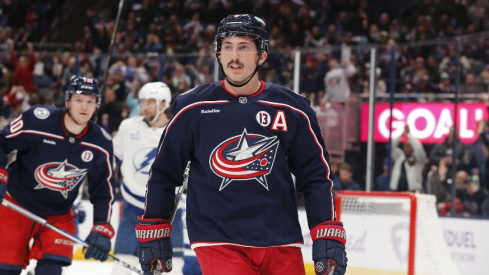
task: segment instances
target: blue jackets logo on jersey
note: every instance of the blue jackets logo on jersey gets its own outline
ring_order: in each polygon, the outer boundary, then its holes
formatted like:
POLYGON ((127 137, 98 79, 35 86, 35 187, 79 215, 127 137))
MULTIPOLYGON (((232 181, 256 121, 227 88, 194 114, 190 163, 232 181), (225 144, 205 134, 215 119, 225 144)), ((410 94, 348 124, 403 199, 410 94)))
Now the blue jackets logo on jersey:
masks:
POLYGON ((214 173, 223 179, 219 191, 223 190, 232 180, 246 180, 255 179, 264 187, 268 190, 268 185, 265 176, 271 172, 279 143, 276 136, 268 137, 256 134, 250 134, 244 129, 243 134, 229 138, 217 146, 212 152, 210 162, 210 166, 214 173))
POLYGON ((87 169, 79 169, 75 166, 71 164, 67 163, 67 159, 63 162, 53 162, 42 165, 37 168, 35 172, 35 178, 39 184, 34 189, 40 189, 47 188, 54 191, 59 191, 64 197, 66 199, 69 191, 73 190, 81 181, 85 176, 87 172, 87 169))

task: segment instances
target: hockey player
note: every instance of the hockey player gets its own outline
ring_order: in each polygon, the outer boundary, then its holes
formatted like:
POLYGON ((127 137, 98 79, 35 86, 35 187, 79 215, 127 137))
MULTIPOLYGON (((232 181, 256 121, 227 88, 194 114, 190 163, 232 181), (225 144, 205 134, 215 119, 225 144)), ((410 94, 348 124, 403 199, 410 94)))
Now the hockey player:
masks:
MULTIPOLYGON (((115 234, 109 221, 114 198, 113 185, 113 150, 110 136, 90 120, 100 102, 100 92, 97 80, 92 78, 73 76, 67 87, 65 101, 66 111, 47 106, 36 105, 25 112, 0 131, 0 198, 21 206, 34 214, 44 218, 51 224, 74 235, 75 231, 73 204, 79 193, 79 189, 86 177, 91 200, 94 208, 94 225, 86 240, 89 244, 84 257, 105 261, 111 248, 110 238, 115 234), (7 155, 14 150, 18 150, 16 160, 6 168, 7 155)), ((35 275, 60 275, 63 267, 71 264, 73 253, 73 242, 67 238, 52 230, 32 221, 28 218, 2 205, 0 209, 0 274, 5 275, 20 274, 22 269, 28 264, 29 258, 39 260, 35 269, 35 275), (33 245, 29 252, 29 242, 33 238, 33 245)))
POLYGON ((308 100, 279 85, 260 81, 256 73, 267 57, 268 35, 263 21, 254 15, 229 15, 220 22, 215 39, 214 50, 225 80, 202 85, 182 95, 175 100, 172 119, 164 131, 147 185, 145 213, 140 218, 135 230, 139 241, 139 257, 144 274, 150 274, 152 270, 171 271, 171 225, 168 220, 174 211, 175 187, 181 185, 186 164, 191 161, 187 197, 187 225, 191 247, 195 250, 203 275, 237 274, 305 274, 301 250, 303 239, 299 223, 295 195, 296 190, 304 194, 305 204, 313 245, 313 258, 317 274, 345 274, 347 262, 345 248, 346 238, 342 223, 336 220, 329 160, 315 114, 308 100), (296 185, 292 179, 291 172, 296 178, 296 185))
MULTIPOLYGON (((171 103, 171 93, 169 88, 164 82, 152 82, 144 85, 139 92, 139 104, 142 111, 142 116, 138 116, 127 119, 122 122, 116 135, 113 140, 115 159, 122 173, 123 179, 121 186, 123 198, 121 217, 117 234, 114 251, 119 258, 134 265, 138 265, 137 250, 137 240, 134 234, 134 229, 137 223, 137 216, 143 214, 145 201, 146 184, 151 166, 155 158, 158 147, 158 143, 168 119, 165 112, 171 103)), ((130 270, 124 267, 120 263, 116 262, 113 267, 112 274, 116 275, 133 274, 130 270)), ((179 243, 174 237, 178 236, 183 246, 182 232, 172 237, 173 241, 179 243)), ((183 256, 183 247, 179 251, 183 256)))

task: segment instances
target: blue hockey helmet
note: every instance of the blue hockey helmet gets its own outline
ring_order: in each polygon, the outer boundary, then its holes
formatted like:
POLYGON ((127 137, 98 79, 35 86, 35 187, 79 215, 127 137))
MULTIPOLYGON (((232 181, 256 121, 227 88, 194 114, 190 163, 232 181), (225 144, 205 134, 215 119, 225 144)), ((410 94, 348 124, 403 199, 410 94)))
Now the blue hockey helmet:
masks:
POLYGON ((233 14, 235 15, 230 15, 223 19, 220 23, 217 30, 214 41, 214 51, 217 57, 219 57, 221 50, 222 41, 224 37, 237 36, 244 36, 249 37, 255 40, 259 54, 260 55, 264 52, 268 52, 268 41, 269 37, 266 29, 266 25, 262 19, 256 16, 248 14, 233 14))
POLYGON ((69 101, 72 94, 80 94, 93 95, 97 97, 97 107, 99 107, 101 99, 101 91, 98 84, 98 80, 94 78, 88 77, 83 77, 74 75, 70 79, 65 92, 65 101, 69 101))

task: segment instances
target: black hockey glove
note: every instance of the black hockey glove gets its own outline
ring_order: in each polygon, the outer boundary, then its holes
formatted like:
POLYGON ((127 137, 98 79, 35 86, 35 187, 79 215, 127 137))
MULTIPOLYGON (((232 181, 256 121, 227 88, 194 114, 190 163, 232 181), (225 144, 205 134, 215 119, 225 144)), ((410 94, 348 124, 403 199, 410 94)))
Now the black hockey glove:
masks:
POLYGON ((111 243, 110 239, 114 236, 114 231, 111 225, 107 223, 102 223, 98 224, 94 224, 90 233, 86 239, 86 242, 90 245, 85 252, 85 259, 93 258, 99 260, 103 262, 108 259, 109 252, 111 249, 111 243))
POLYGON ((145 275, 155 274, 153 272, 157 271, 166 273, 172 271, 172 244, 170 238, 172 230, 172 226, 169 221, 161 219, 145 219, 142 216, 138 217, 139 222, 136 226, 136 236, 138 240, 138 255, 141 267, 145 275))
POLYGON ((8 173, 5 169, 1 169, 0 167, 0 203, 1 203, 6 194, 8 181, 8 173))
POLYGON ((315 266, 315 271, 317 275, 341 275, 345 274, 347 265, 347 258, 345 249, 346 239, 345 231, 341 222, 329 221, 331 222, 324 222, 311 229, 311 237, 313 241, 313 247, 312 251, 313 255, 313 259, 315 266))

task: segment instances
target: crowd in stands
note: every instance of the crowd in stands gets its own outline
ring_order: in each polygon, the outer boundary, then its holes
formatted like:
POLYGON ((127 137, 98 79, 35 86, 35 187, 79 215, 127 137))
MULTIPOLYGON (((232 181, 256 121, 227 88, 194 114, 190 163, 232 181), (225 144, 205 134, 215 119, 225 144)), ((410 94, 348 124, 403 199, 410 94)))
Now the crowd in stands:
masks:
MULTIPOLYGON (((110 133, 114 134, 122 120, 138 114, 137 94, 140 87, 148 82, 163 81, 169 86, 174 97, 200 84, 214 81, 215 59, 213 52, 213 42, 219 20, 232 13, 252 13, 260 17, 267 23, 270 49, 268 59, 259 72, 261 79, 293 88, 294 64, 294 51, 301 50, 300 79, 299 93, 311 99, 311 103, 318 112, 324 112, 330 102, 343 103, 351 94, 364 95, 369 94, 370 49, 375 46, 378 50, 375 72, 376 80, 376 92, 380 100, 386 100, 390 85, 391 61, 395 66, 394 94, 402 95, 401 101, 428 102, 451 102, 456 88, 465 102, 483 102, 489 105, 489 0, 432 0, 410 1, 350 0, 256 0, 131 0, 125 1, 116 34, 109 66, 107 64, 119 1, 93 1, 94 5, 85 11, 86 23, 78 41, 73 41, 73 50, 64 52, 35 51, 47 38, 45 32, 53 18, 53 6, 61 4, 56 0, 6 0, 0 3, 0 105, 1 125, 5 124, 33 104, 46 104, 64 107, 64 87, 73 74, 98 78, 104 87, 104 97, 96 121, 110 133), (106 66, 109 68, 107 78, 103 80, 106 66), (395 48, 394 62, 391 59, 391 52, 395 48)), ((464 215, 489 215, 488 187, 485 173, 486 157, 482 135, 488 130, 483 122, 478 142, 470 145, 461 144, 456 157, 451 154, 452 131, 445 141, 428 151, 405 130, 402 141, 396 140, 396 150, 392 150, 393 166, 384 165, 384 173, 377 178, 376 190, 421 191, 436 194, 441 215, 449 213, 451 166, 457 165, 457 212, 464 215), (392 179, 387 178, 387 169, 392 169, 392 179)), ((356 182, 362 180, 354 172, 355 163, 337 163, 333 160, 332 167, 336 173, 335 186, 337 190, 362 190, 364 185, 356 182)))

